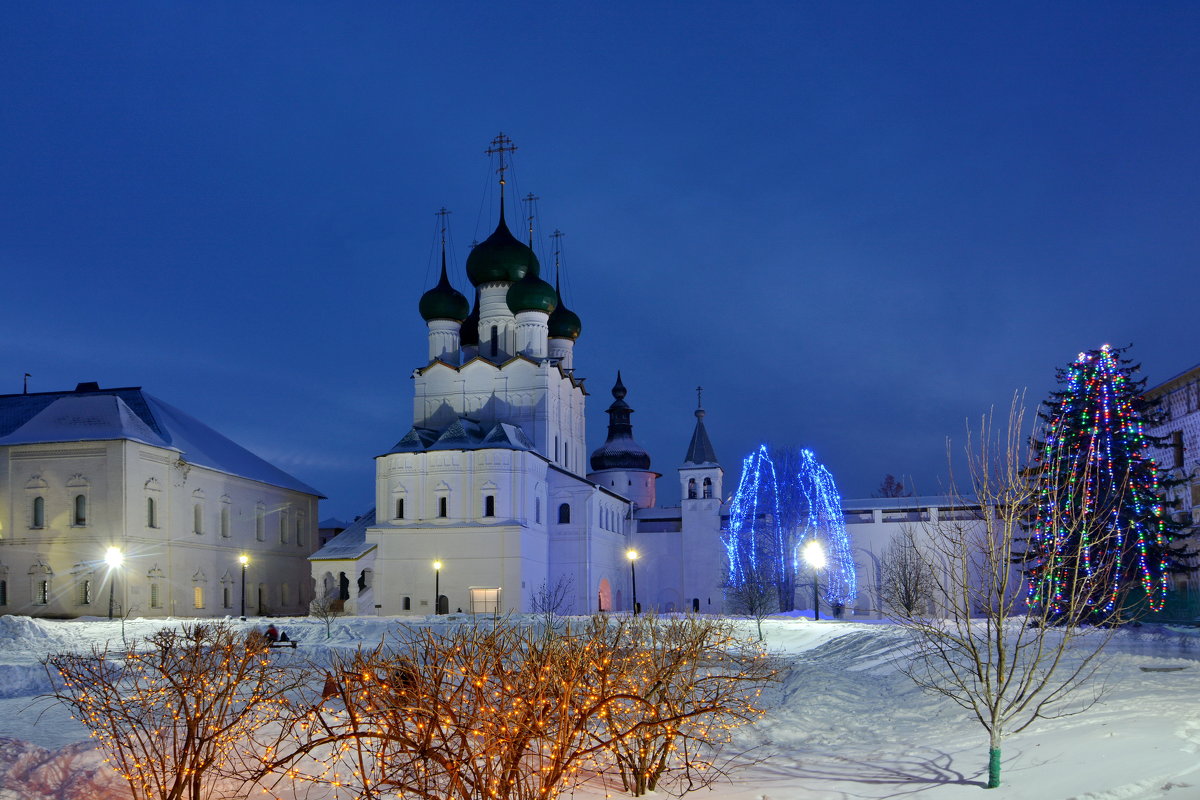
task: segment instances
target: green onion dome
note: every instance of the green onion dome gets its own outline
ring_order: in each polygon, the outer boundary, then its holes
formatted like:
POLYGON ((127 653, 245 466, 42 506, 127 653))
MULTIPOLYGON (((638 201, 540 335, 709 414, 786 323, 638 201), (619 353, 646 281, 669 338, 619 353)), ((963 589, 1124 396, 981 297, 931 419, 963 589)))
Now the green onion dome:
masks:
POLYGON ((548 319, 548 338, 565 338, 573 340, 577 340, 581 332, 581 320, 575 313, 567 308, 562 300, 560 291, 556 280, 555 293, 557 302, 556 307, 548 319))
POLYGON ((498 227, 491 235, 472 250, 466 261, 467 276, 476 287, 489 282, 516 282, 531 272, 535 277, 539 274, 540 265, 532 249, 515 238, 507 227, 502 211, 498 227))
POLYGON ((554 287, 537 276, 536 270, 526 273, 521 279, 512 284, 506 295, 506 302, 511 312, 515 314, 524 311, 539 311, 550 314, 557 308, 557 294, 554 287))
POLYGON ((469 304, 464 295, 453 288, 449 281, 443 253, 440 279, 437 285, 432 289, 423 294, 419 302, 419 310, 422 317, 428 322, 434 320, 453 320, 461 323, 467 318, 469 311, 469 304))
POLYGON ((479 327, 480 315, 479 311, 480 301, 480 291, 476 289, 474 304, 469 314, 460 327, 460 346, 478 346, 479 342, 479 327))

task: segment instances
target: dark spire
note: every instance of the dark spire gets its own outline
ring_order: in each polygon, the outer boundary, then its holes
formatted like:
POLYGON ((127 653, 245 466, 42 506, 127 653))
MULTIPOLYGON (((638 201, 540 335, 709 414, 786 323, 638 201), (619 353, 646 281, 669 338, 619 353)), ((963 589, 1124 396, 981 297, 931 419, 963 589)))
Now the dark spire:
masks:
POLYGON ((703 421, 706 412, 702 409, 701 400, 702 387, 697 387, 698 405, 694 413, 697 421, 684 462, 686 464, 705 465, 718 463, 716 455, 705 428, 703 421))
POLYGON ((624 401, 627 391, 618 372, 617 379, 612 391, 614 401, 606 411, 609 416, 608 435, 605 443, 591 454, 590 462, 593 471, 617 469, 650 470, 650 455, 633 439, 631 417, 634 410, 624 401))

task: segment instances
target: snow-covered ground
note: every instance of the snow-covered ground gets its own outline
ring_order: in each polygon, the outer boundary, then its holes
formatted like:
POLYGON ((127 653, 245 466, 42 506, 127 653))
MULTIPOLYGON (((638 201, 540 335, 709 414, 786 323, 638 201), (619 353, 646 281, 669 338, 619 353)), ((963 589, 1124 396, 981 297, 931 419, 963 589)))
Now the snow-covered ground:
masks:
MULTIPOLYGON (((771 711, 760 723, 742 733, 739 744, 760 745, 758 762, 702 795, 715 800, 789 800, 924 797, 949 800, 968 797, 1109 800, 1200 798, 1200 630, 1151 625, 1119 632, 1108 649, 1107 680, 1110 690, 1102 702, 1084 715, 1040 722, 1005 742, 1002 788, 982 795, 986 771, 986 738, 978 724, 950 702, 920 692, 895 668, 893 658, 902 640, 894 626, 778 618, 763 623, 767 642, 784 664, 782 680, 769 697, 771 711)), ((49 621, 0 616, 0 800, 105 800, 124 796, 122 786, 102 763, 83 729, 62 707, 37 698, 49 686, 38 660, 47 654, 121 639, 120 623, 103 620, 49 621)), ((302 643, 299 651, 277 650, 279 658, 311 657, 325 647, 347 648, 377 643, 394 621, 375 618, 339 618, 328 641, 321 621, 287 619, 284 630, 302 643)), ((187 620, 126 622, 126 636, 141 637, 165 625, 187 620)), ((604 796, 601 788, 586 788, 575 794, 588 800, 604 796)), ((265 628, 264 619, 235 624, 265 628)))

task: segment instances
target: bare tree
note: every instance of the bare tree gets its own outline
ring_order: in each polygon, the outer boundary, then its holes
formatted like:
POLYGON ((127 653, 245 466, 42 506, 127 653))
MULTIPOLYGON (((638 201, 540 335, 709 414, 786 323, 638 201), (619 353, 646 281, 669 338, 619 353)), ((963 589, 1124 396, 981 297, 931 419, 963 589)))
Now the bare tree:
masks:
POLYGON ((755 620, 758 640, 763 641, 762 621, 778 610, 778 596, 777 585, 773 580, 754 574, 748 574, 742 582, 736 586, 727 584, 725 588, 727 605, 732 613, 745 615, 755 620))
POLYGON ((335 601, 333 597, 328 596, 316 597, 310 602, 309 609, 310 616, 321 621, 325 627, 327 639, 331 638, 332 623, 337 615, 334 609, 335 601))
MULTIPOLYGON (((1080 713, 1091 707, 1103 693, 1104 685, 1092 682, 1102 664, 1101 651, 1112 635, 1112 627, 1081 624, 1094 610, 1085 602, 1093 586, 1104 584, 1103 566, 1085 575, 1080 560, 1061 554, 1079 567, 1073 596, 1062 598, 1065 612, 1057 615, 1025 604, 1021 572, 1014 566, 1014 544, 1023 540, 1022 528, 1034 506, 1036 492, 1023 470, 1026 441, 1022 432, 1023 414, 1019 395, 1013 402, 1005 429, 997 433, 991 413, 983 417, 977 436, 968 431, 966 452, 972 498, 955 493, 954 506, 966 508, 978 503, 984 509, 979 520, 961 519, 952 514, 928 525, 925 547, 918 550, 934 578, 932 598, 940 616, 929 616, 921 607, 892 609, 911 636, 911 647, 900 657, 899 666, 918 686, 947 698, 973 714, 989 737, 988 788, 999 786, 1002 741, 1038 720, 1080 713)), ((1061 519, 1058 524, 1072 526, 1092 524, 1087 521, 1061 519)))
POLYGON ((910 618, 926 610, 934 598, 935 583, 933 571, 920 551, 916 531, 911 525, 904 525, 892 538, 884 553, 880 571, 880 598, 885 609, 899 616, 910 618))
POLYGON ((552 585, 544 581, 533 594, 531 598, 531 613, 540 616, 543 622, 545 635, 551 635, 555 628, 559 617, 567 612, 570 600, 574 591, 574 580, 569 576, 562 576, 552 585))
POLYGON ((240 790, 263 772, 265 752, 248 746, 259 732, 278 729, 276 721, 290 717, 288 694, 300 685, 296 674, 271 660, 265 637, 240 635, 224 622, 161 630, 145 640, 143 649, 135 640, 124 654, 96 648, 89 654, 56 654, 43 661, 53 688, 50 696, 66 704, 91 731, 115 768, 129 784, 134 800, 204 800, 240 790))
POLYGON ((905 484, 897 479, 893 474, 889 473, 884 476, 879 488, 871 494, 875 498, 895 498, 912 497, 912 491, 906 491, 905 484))

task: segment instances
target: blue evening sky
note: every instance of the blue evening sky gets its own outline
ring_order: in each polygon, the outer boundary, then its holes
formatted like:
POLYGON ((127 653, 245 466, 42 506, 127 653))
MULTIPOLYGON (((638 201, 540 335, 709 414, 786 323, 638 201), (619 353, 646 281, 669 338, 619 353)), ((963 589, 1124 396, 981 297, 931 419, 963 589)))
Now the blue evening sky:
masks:
POLYGON ((0 320, 0 392, 19 392, 25 371, 32 391, 71 389, 80 380, 145 387, 327 493, 322 515, 352 516, 373 502, 373 456, 386 451, 411 425, 411 373, 427 352, 416 300, 434 282, 435 210, 451 208, 452 280, 465 292, 464 255, 494 227, 496 193, 484 148, 501 129, 516 142, 516 191, 539 196, 539 255, 549 265, 548 232, 562 229, 567 303, 584 321, 575 366, 589 380, 589 448, 600 445, 615 372, 623 371, 638 437, 662 473, 661 500, 678 499, 675 471, 691 434, 696 385, 703 384, 709 431, 733 489, 742 456, 761 441, 810 447, 833 470, 845 496, 867 496, 889 471, 933 494, 944 471, 945 438, 1024 387, 1035 402, 1054 387, 1054 370, 1088 347, 1129 344, 1153 383, 1198 363, 1196 273, 1200 260, 1200 5, 1193 3, 535 3, 371 2, 9 2, 0 7, 0 252, 6 298, 0 320))

